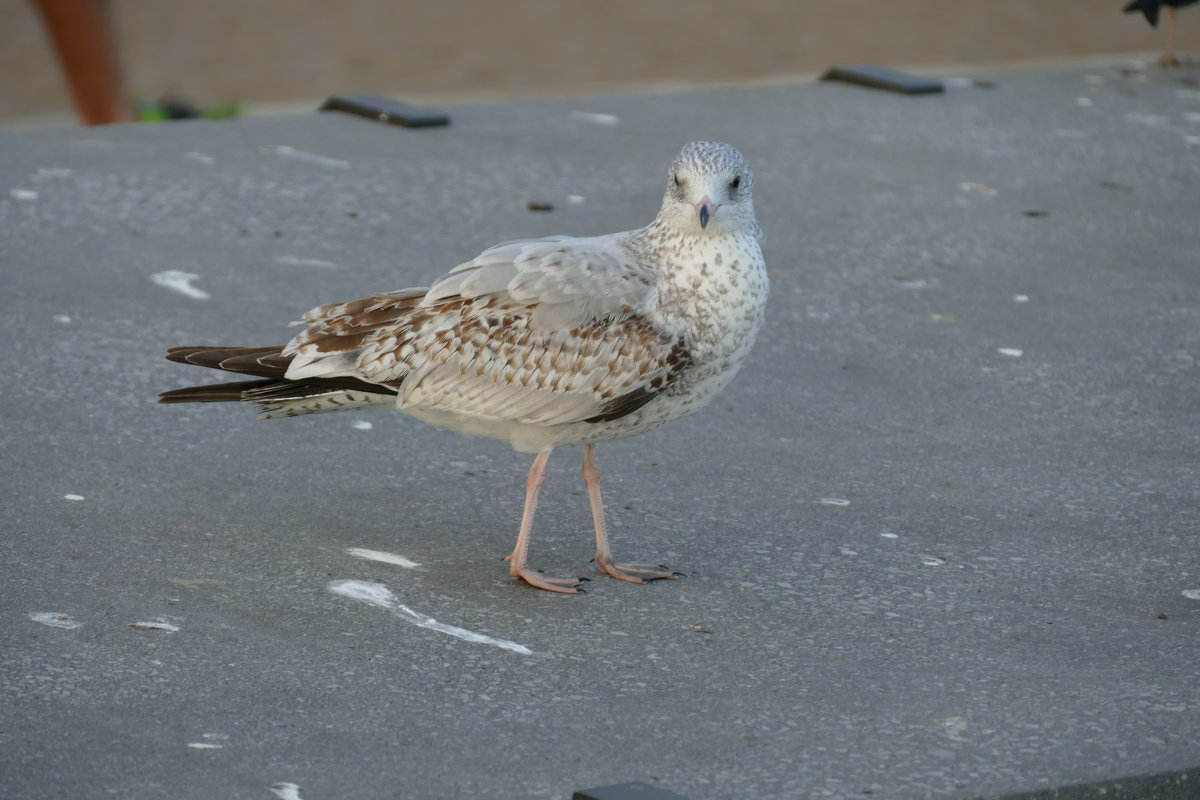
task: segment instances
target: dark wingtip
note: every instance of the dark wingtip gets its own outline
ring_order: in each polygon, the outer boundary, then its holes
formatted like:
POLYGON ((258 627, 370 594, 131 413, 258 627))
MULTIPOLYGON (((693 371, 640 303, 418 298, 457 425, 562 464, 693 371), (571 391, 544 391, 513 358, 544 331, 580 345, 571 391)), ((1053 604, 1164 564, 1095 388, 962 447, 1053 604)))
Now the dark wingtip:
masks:
POLYGON ((241 373, 282 379, 291 360, 291 356, 283 356, 281 346, 258 347, 193 346, 177 346, 168 348, 165 358, 170 361, 241 373))
POLYGON ((179 363, 187 363, 187 356, 198 348, 187 346, 176 346, 168 348, 165 358, 168 360, 179 363))
POLYGON ((276 382, 270 379, 243 381, 187 387, 160 393, 157 402, 166 404, 204 402, 230 402, 242 400, 244 392, 260 388, 276 382))
POLYGON ((1144 16, 1148 23, 1153 27, 1157 27, 1159 12, 1159 3, 1155 0, 1131 0, 1123 9, 1124 13, 1135 13, 1140 11, 1144 16))

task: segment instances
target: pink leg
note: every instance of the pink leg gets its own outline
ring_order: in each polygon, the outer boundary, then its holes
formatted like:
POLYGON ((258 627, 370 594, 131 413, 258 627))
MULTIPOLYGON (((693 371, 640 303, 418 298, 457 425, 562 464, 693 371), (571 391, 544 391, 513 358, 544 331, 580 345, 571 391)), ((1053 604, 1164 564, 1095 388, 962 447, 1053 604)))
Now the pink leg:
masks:
POLYGON ((1166 51, 1161 58, 1161 62, 1164 67, 1173 67, 1180 66, 1181 62, 1175 54, 1174 49, 1174 33, 1176 13, 1177 9, 1173 6, 1167 6, 1168 15, 1166 27, 1167 29, 1167 46, 1166 51))
POLYGON ((510 563, 510 574, 538 588, 550 591, 564 593, 579 593, 577 587, 581 581, 575 578, 558 578, 546 577, 528 567, 526 561, 530 535, 539 491, 544 479, 545 467, 552 449, 548 448, 538 453, 529 470, 527 482, 525 504, 519 534, 514 551, 506 558, 510 563))
POLYGON ((595 446, 589 443, 585 447, 582 469, 594 521, 597 547, 595 561, 601 571, 615 578, 635 583, 643 583, 658 579, 674 579, 678 575, 662 565, 615 563, 609 547, 604 519, 600 487, 601 473, 595 461, 595 446))

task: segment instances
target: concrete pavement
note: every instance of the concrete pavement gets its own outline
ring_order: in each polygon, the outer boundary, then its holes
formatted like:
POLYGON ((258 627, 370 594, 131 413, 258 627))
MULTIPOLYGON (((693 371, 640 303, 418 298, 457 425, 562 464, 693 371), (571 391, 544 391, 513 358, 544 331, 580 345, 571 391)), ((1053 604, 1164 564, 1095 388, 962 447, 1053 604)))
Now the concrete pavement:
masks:
MULTIPOLYGON (((1200 754, 1200 573, 1196 510, 1200 496, 1200 234, 1194 221, 1200 175, 1200 90, 1186 74, 1112 68, 997 73, 993 90, 958 82, 943 96, 911 98, 828 84, 451 107, 452 127, 414 132, 332 114, 0 135, 0 247, 4 470, 0 548, 0 795, 16 798, 568 798, 575 789, 639 780, 696 799, 762 797, 988 798, 1135 777, 1163 797, 1194 789, 1200 754), (526 458, 497 443, 467 439, 381 412, 258 422, 248 407, 155 405, 156 392, 218 377, 161 359, 168 344, 279 344, 302 311, 316 304, 422 284, 500 239, 564 232, 588 234, 639 226, 654 215, 671 155, 697 137, 730 140, 751 160, 773 289, 767 328, 743 374, 708 410, 658 433, 599 448, 615 551, 625 559, 663 559, 688 577, 639 588, 596 577, 585 597, 552 596, 509 581, 501 561, 516 533, 526 458)), ((589 522, 575 450, 556 452, 536 527, 531 560, 552 573, 591 568, 589 522)))

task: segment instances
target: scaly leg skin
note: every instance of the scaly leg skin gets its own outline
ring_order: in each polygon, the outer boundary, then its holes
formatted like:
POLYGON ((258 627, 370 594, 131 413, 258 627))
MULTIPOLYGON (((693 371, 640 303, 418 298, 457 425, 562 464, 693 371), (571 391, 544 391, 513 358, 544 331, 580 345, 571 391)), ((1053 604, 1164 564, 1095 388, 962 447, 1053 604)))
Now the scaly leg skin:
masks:
POLYGON ((539 491, 544 479, 545 468, 552 448, 548 448, 539 452, 532 463, 528 474, 525 503, 520 530, 514 551, 504 559, 510 562, 510 574, 537 588, 549 591, 563 593, 581 593, 578 587, 582 579, 570 578, 556 578, 544 576, 528 567, 526 561, 531 529, 539 491))
POLYGON ((597 549, 595 559, 598 568, 603 572, 617 579, 640 584, 659 579, 674 579, 679 575, 662 565, 623 563, 614 563, 608 543, 600 490, 600 481, 601 473, 595 461, 595 445, 589 444, 585 446, 582 470, 587 490, 595 527, 597 549))

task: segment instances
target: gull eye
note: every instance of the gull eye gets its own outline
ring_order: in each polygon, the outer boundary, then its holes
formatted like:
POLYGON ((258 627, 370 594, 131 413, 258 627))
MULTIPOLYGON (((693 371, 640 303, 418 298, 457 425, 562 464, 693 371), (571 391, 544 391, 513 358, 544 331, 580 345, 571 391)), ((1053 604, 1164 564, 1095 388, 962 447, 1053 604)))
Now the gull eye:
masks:
POLYGON ((673 177, 674 185, 678 188, 682 187, 682 182, 677 172, 673 177))
POLYGON ((739 175, 734 177, 729 185, 731 189, 736 190, 740 187, 741 183, 741 176, 739 175))

